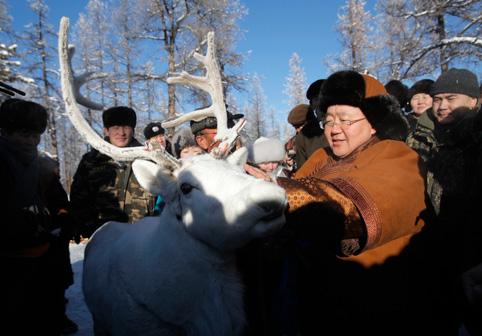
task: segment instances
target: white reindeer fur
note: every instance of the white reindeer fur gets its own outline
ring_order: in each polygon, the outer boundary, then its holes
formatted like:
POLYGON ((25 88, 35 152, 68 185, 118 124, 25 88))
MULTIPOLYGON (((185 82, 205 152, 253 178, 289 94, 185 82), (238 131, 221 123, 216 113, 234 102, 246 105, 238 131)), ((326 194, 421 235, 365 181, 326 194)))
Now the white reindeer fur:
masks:
POLYGON ((93 316, 97 333, 106 332, 112 335, 241 335, 245 324, 241 284, 236 270, 233 251, 253 238, 262 236, 279 229, 284 222, 283 211, 286 201, 284 191, 274 184, 255 179, 227 161, 241 163, 245 161, 245 152, 238 152, 226 161, 214 159, 207 154, 189 160, 173 175, 169 175, 158 166, 147 161, 135 161, 132 167, 140 183, 149 190, 161 194, 167 203, 160 217, 147 217, 133 225, 113 222, 106 223, 96 231, 87 245, 84 266, 83 290, 87 304, 93 316), (182 183, 188 183, 194 187, 186 196, 179 190, 182 183))

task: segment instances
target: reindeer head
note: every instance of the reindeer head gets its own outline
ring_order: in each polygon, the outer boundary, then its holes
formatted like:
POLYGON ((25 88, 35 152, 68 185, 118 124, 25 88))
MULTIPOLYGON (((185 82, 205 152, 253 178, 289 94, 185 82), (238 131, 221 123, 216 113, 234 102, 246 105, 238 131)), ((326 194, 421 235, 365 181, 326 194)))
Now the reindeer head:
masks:
POLYGON ((167 204, 165 209, 166 217, 176 217, 192 236, 219 250, 233 250, 243 245, 254 238, 260 237, 276 231, 284 222, 284 211, 286 203, 285 191, 275 184, 256 179, 246 174, 242 167, 246 161, 247 152, 245 148, 241 148, 224 160, 216 159, 207 154, 196 156, 184 162, 181 168, 172 174, 152 162, 141 160, 136 160, 133 165, 134 173, 143 187, 153 193, 162 195, 167 204))

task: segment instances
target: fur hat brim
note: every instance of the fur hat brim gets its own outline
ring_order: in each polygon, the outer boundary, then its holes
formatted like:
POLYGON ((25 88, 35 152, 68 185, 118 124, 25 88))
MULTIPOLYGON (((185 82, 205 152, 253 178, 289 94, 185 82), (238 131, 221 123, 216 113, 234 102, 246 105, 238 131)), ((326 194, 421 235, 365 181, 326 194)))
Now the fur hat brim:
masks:
POLYGON ((323 118, 328 108, 333 105, 347 105, 360 108, 374 129, 376 130, 378 138, 383 139, 404 140, 408 133, 408 124, 401 112, 400 106, 395 97, 388 95, 384 87, 379 81, 372 77, 367 75, 362 75, 353 71, 340 71, 329 76, 323 85, 320 97, 320 117, 323 118))
POLYGON ((365 81, 361 75, 353 71, 341 71, 333 74, 324 82, 320 95, 319 106, 322 113, 326 111, 329 106, 336 105, 348 105, 360 108, 365 95, 365 81))
POLYGON ((406 118, 402 115, 398 101, 395 97, 388 95, 380 95, 364 99, 361 109, 369 122, 376 131, 376 135, 380 140, 388 139, 404 141, 408 134, 409 127, 406 118))

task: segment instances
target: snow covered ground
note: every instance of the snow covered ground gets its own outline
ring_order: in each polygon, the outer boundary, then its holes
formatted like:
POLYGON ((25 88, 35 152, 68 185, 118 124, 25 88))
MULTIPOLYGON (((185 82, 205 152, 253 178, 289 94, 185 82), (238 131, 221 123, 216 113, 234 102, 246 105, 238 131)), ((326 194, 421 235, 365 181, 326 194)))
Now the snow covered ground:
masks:
POLYGON ((70 244, 70 256, 74 274, 74 284, 70 286, 66 293, 66 296, 68 300, 67 310, 67 314, 71 320, 73 320, 79 327, 79 331, 74 335, 85 336, 89 336, 93 335, 93 325, 91 315, 85 303, 82 291, 81 282, 82 284, 82 270, 84 255, 85 243, 75 244, 76 243, 70 244))

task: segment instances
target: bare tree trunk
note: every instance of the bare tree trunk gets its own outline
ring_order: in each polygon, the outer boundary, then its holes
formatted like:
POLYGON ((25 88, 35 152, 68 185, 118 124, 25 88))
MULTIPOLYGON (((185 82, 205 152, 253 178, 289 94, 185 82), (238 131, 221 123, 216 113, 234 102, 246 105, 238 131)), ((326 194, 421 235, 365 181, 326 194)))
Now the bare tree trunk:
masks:
MULTIPOLYGON (((437 31, 439 37, 439 41, 445 40, 446 36, 445 25, 445 21, 443 13, 441 13, 437 15, 437 27, 436 31, 437 31)), ((440 49, 439 56, 441 72, 444 72, 448 70, 449 66, 449 62, 445 52, 446 48, 447 47, 443 46, 440 49)))
POLYGON ((55 110, 52 106, 50 99, 49 88, 49 81, 47 71, 47 59, 46 42, 44 39, 44 25, 43 25, 45 18, 41 12, 39 12, 38 20, 38 39, 40 47, 41 61, 42 72, 43 94, 44 105, 49 112, 49 120, 47 132, 49 137, 50 143, 49 153, 56 158, 56 168, 60 171, 58 152, 57 134, 56 129, 55 110))

